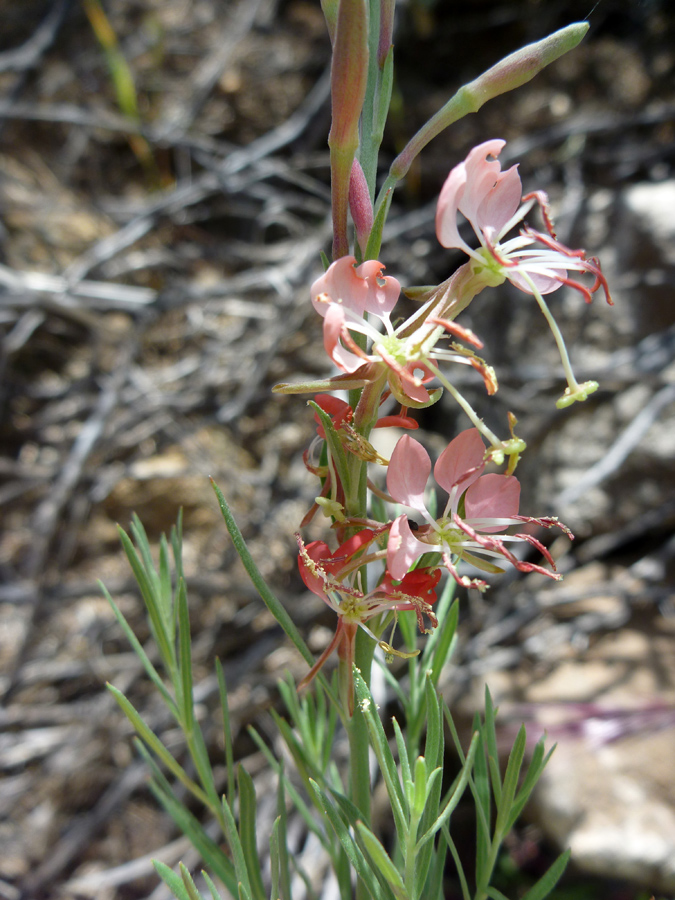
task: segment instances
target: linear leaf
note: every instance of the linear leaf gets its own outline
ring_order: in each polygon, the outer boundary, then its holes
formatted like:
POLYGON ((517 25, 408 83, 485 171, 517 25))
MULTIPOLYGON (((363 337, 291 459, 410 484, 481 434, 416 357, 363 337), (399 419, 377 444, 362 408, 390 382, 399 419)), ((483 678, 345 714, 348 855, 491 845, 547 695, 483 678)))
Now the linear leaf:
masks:
POLYGON ((345 823, 326 794, 315 781, 311 780, 310 785, 317 797, 318 805, 322 808, 353 867, 364 883, 373 898, 380 900, 381 896, 381 889, 373 871, 364 856, 361 850, 352 837, 345 823))
POLYGON ((500 807, 502 795, 502 783, 499 768, 499 759, 497 747, 496 735, 495 716, 496 712, 494 708, 490 692, 486 684, 485 691, 485 735, 488 757, 488 764, 495 802, 498 808, 500 807))
POLYGON ((364 823, 359 821, 356 826, 359 835, 364 844, 369 855, 393 891, 395 896, 401 900, 407 900, 408 896, 403 880, 400 874, 381 843, 373 833, 364 823))
POLYGON ((471 772, 474 762, 477 757, 477 750, 481 743, 480 735, 477 731, 473 736, 468 753, 464 762, 461 774, 453 792, 446 802, 440 814, 425 834, 419 840, 417 845, 421 847, 428 840, 447 822, 462 796, 470 779, 471 772))
POLYGON ((169 637, 166 633, 157 595, 157 577, 155 571, 148 572, 140 560, 131 540, 123 529, 118 525, 118 535, 141 592, 148 614, 152 633, 158 647, 163 662, 169 673, 173 673, 175 669, 175 650, 169 637))
POLYGON ((526 747, 526 735, 525 726, 520 727, 510 754, 504 778, 502 789, 501 803, 498 809, 495 833, 501 837, 505 835, 505 830, 515 796, 526 747))
POLYGON ((169 866, 158 860, 153 859, 152 864, 163 882, 170 888, 177 900, 191 900, 181 877, 172 870, 169 866))
POLYGON ((146 672, 159 692, 175 720, 180 722, 178 709, 161 678, 138 639, 103 583, 99 581, 99 585, 104 595, 111 607, 130 644, 142 663, 146 672))
POLYGON ((183 719, 183 727, 186 732, 192 732, 195 724, 194 715, 192 669, 190 624, 185 583, 182 579, 178 582, 177 597, 177 605, 179 636, 179 678, 175 688, 180 687, 179 704, 183 719))
POLYGON ((204 862, 227 887, 234 896, 237 889, 237 881, 232 863, 218 844, 213 841, 193 814, 175 796, 169 783, 144 745, 137 739, 137 748, 153 772, 149 787, 155 797, 199 853, 204 862))
POLYGON ((181 861, 179 864, 179 871, 185 887, 191 900, 204 900, 204 899, 198 890, 188 870, 181 861))
POLYGON ((113 695, 140 737, 145 743, 167 767, 196 798, 209 809, 209 799, 199 786, 188 776, 184 770, 164 746, 158 737, 150 730, 128 699, 117 689, 108 683, 107 688, 113 695))
POLYGON ((234 793, 235 787, 234 776, 234 763, 233 746, 227 689, 223 668, 220 660, 216 658, 215 665, 219 689, 219 694, 223 719, 223 732, 225 752, 228 788, 227 796, 230 803, 234 802, 234 793))
POLYGON ((211 878, 209 877, 208 873, 202 870, 202 876, 204 879, 211 895, 212 900, 223 900, 211 878))
POLYGON ((266 606, 309 665, 313 665, 314 658, 286 610, 276 596, 270 590, 255 563, 225 499, 218 486, 212 480, 212 485, 216 494, 221 511, 234 546, 248 574, 266 606))
POLYGON ((525 895, 521 900, 543 900, 553 889, 563 874, 568 863, 572 851, 568 849, 561 854, 548 870, 525 895))
POLYGON ((500 891, 493 887, 487 887, 487 893, 488 897, 492 900, 508 900, 508 898, 500 891))
POLYGON ((255 791, 252 778, 241 764, 238 769, 239 805, 239 829, 242 847, 246 861, 252 893, 255 900, 266 900, 261 873, 261 867, 257 849, 256 834, 256 814, 257 808, 255 791))
POLYGON ((240 897, 243 889, 248 897, 251 898, 251 891, 247 865, 245 856, 232 811, 224 797, 222 802, 226 833, 226 837, 229 845, 236 876, 238 883, 238 890, 240 897))

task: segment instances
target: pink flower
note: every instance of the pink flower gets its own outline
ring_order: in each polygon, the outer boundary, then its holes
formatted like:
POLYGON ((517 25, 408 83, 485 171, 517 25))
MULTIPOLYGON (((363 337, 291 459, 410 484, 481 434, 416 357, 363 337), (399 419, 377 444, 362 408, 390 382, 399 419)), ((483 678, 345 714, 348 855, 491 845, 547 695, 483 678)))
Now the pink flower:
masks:
POLYGON ((371 529, 363 529, 332 552, 324 541, 315 541, 305 545, 300 537, 296 535, 300 550, 298 560, 300 574, 307 588, 323 600, 338 616, 336 631, 331 641, 314 665, 300 683, 299 688, 308 685, 336 648, 339 656, 346 663, 350 679, 357 630, 359 626, 388 653, 403 656, 407 655, 391 648, 386 642, 379 640, 365 623, 382 613, 415 610, 421 632, 425 631, 424 616, 436 627, 437 621, 431 608, 437 597, 435 589, 440 579, 440 570, 420 569, 406 575, 401 579, 395 579, 387 571, 381 584, 366 594, 354 586, 358 570, 369 561, 362 552, 377 536, 371 529))
POLYGON ((436 231, 439 242, 446 248, 460 248, 471 257, 471 266, 476 277, 483 278, 486 286, 498 286, 507 279, 522 291, 533 294, 547 319, 557 342, 569 386, 558 402, 559 407, 567 406, 576 400, 582 400, 599 387, 595 381, 579 385, 573 374, 562 336, 542 296, 566 285, 578 290, 589 303, 594 293, 602 286, 608 303, 612 303, 607 282, 596 258, 586 259, 584 250, 572 250, 557 240, 548 209, 548 198, 544 192, 534 192, 522 198, 522 186, 516 165, 503 172, 497 158, 506 143, 502 140, 489 140, 472 149, 466 159, 451 171, 440 193, 436 216, 436 231), (522 221, 536 203, 541 207, 546 229, 544 234, 525 225, 517 236, 505 240, 506 235, 522 221), (461 238, 458 228, 458 213, 462 214, 470 223, 480 243, 479 249, 473 249, 461 238), (590 274, 595 279, 590 287, 568 275, 569 271, 590 274))
POLYGON ((485 582, 458 576, 456 562, 463 560, 482 570, 493 573, 503 571, 488 560, 504 558, 522 572, 536 571, 557 579, 558 575, 538 565, 520 561, 506 547, 506 541, 526 541, 539 549, 554 569, 549 552, 533 537, 525 534, 505 535, 498 539, 490 536, 520 522, 533 522, 550 527, 558 522, 553 519, 536 519, 519 516, 520 484, 513 475, 484 474, 485 447, 477 428, 462 431, 439 456, 434 468, 435 480, 449 495, 441 518, 436 519, 428 512, 424 496, 431 469, 431 460, 421 444, 407 435, 399 440, 390 460, 386 485, 393 500, 419 512, 428 524, 412 528, 407 515, 400 515, 391 526, 387 551, 387 568, 395 579, 400 579, 423 554, 431 552, 440 553, 446 568, 459 584, 485 589, 485 582))
POLYGON ((505 144, 504 140, 489 140, 472 149, 466 159, 451 171, 441 191, 437 207, 436 226, 438 240, 445 247, 462 249, 478 264, 487 268, 491 275, 508 280, 527 293, 549 293, 566 284, 578 289, 590 303, 592 294, 602 286, 611 303, 607 283, 596 260, 586 260, 583 250, 571 250, 557 241, 548 211, 547 198, 544 192, 536 192, 526 196, 521 207, 522 185, 517 165, 502 173, 498 157, 505 144), (546 235, 526 227, 519 235, 502 243, 504 236, 523 220, 536 202, 541 206, 547 231, 546 235), (460 236, 457 223, 458 211, 470 222, 482 248, 474 251, 460 236), (596 280, 591 288, 568 278, 568 270, 591 273, 596 280), (537 249, 526 249, 536 244, 544 245, 537 249))
POLYGON ((376 380, 384 371, 392 394, 402 406, 421 407, 430 405, 441 395, 438 390, 430 392, 426 386, 438 375, 434 361, 453 361, 473 366, 481 372, 487 385, 493 390, 494 373, 473 352, 457 346, 450 350, 436 347, 437 342, 446 332, 478 347, 483 346, 471 332, 442 317, 445 304, 455 299, 455 294, 471 288, 468 270, 456 273, 446 291, 447 297, 435 297, 409 319, 394 327, 391 321, 391 314, 400 293, 400 283, 393 277, 384 276, 382 264, 372 259, 356 267, 355 257, 342 257, 332 264, 324 274, 311 286, 311 296, 314 307, 324 319, 324 347, 331 360, 344 374, 333 380, 336 389, 359 387, 376 380), (366 336, 366 350, 355 340, 355 335, 366 336))

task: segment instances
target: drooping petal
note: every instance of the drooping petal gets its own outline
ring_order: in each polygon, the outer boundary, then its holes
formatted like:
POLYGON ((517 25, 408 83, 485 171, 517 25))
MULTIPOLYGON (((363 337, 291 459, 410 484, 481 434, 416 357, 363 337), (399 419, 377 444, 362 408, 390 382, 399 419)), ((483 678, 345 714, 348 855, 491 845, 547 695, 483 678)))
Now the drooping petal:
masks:
POLYGON ((468 489, 465 498, 465 510, 466 520, 475 523, 478 519, 481 523, 475 527, 482 533, 494 533, 504 530, 509 524, 486 525, 482 523, 491 519, 510 519, 518 515, 520 495, 520 486, 517 477, 497 474, 489 474, 481 477, 468 489))
POLYGON ((459 235, 457 220, 458 209, 465 189, 467 178, 465 163, 460 163, 451 170, 441 190, 437 206, 435 223, 437 237, 440 244, 447 248, 458 248, 468 251, 469 247, 459 235))
MULTIPOLYGON (((512 268, 504 267, 504 273, 510 282, 516 287, 526 293, 532 294, 533 292, 530 280, 534 285, 537 291, 542 295, 554 292, 562 286, 567 278, 567 269, 555 269, 556 276, 535 273, 529 270, 527 279, 518 271, 518 266, 512 268)), ((522 261, 521 267, 526 268, 526 262, 522 261)))
POLYGON ((449 493, 457 486, 456 495, 460 494, 476 481, 481 475, 485 467, 484 459, 485 451, 485 446, 477 428, 472 428, 464 431, 454 438, 438 458, 434 468, 434 475, 438 484, 449 493))
POLYGON ((416 539, 410 528, 406 515, 402 515, 393 522, 389 534, 387 550, 387 568, 392 577, 398 581, 404 580, 410 566, 426 552, 430 550, 430 546, 416 539))
POLYGON ((353 373, 363 365, 365 360, 356 354, 348 350, 341 344, 340 339, 346 329, 344 309, 339 304, 329 304, 325 311, 323 331, 324 345, 326 352, 338 368, 348 373, 353 373))
POLYGON ((387 487, 391 496, 395 501, 420 511, 425 511, 424 493, 431 470, 431 463, 428 453, 420 443, 408 435, 404 435, 398 442, 392 454, 387 473, 387 487))

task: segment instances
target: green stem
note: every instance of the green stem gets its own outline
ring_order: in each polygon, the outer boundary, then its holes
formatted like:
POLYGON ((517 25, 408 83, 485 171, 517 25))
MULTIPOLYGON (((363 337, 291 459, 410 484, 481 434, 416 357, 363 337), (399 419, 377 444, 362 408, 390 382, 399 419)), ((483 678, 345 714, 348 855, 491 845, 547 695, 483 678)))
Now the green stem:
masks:
POLYGON ((493 872, 501 845, 502 837, 495 834, 491 843, 490 851, 484 871, 484 875, 480 884, 476 886, 476 892, 473 900, 487 900, 488 896, 488 890, 493 872))
POLYGON ((419 822, 419 816, 415 812, 411 810, 410 822, 405 845, 405 859, 404 880, 407 896, 412 900, 415 896, 415 869, 418 852, 417 843, 417 834, 419 822))
MULTIPOLYGON (((371 803, 370 754, 368 730, 364 713, 357 704, 348 725, 350 785, 351 800, 361 812, 365 824, 370 828, 371 820, 371 803)), ((355 665, 359 670, 366 684, 370 684, 371 669, 375 646, 370 637, 360 628, 356 637, 355 665)), ((361 879, 357 879, 356 890, 356 900, 372 900, 369 892, 361 879)))
POLYGON ((494 449, 502 446, 502 441, 494 434, 473 409, 470 404, 464 397, 442 374, 435 364, 431 361, 427 361, 427 366, 436 376, 444 387, 449 392, 464 411, 472 423, 486 438, 494 449))

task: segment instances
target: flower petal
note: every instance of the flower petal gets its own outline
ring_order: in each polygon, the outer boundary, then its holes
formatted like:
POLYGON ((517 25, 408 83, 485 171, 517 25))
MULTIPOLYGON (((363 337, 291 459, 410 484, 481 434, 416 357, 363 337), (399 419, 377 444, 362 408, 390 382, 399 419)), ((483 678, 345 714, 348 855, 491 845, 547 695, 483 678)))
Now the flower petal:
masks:
POLYGON ((482 524, 491 519, 509 519, 518 515, 520 495, 520 485, 516 477, 496 474, 489 474, 481 477, 468 489, 465 498, 465 512, 466 520, 474 526, 480 533, 491 533, 503 531, 509 524, 486 525, 482 524))
POLYGON ((428 545, 417 540, 410 528, 406 516, 402 515, 393 522, 390 530, 387 551, 387 568, 392 577, 398 581, 402 581, 406 575, 411 565, 425 553, 431 549, 428 545))
POLYGON ((499 139, 494 139, 481 144, 472 149, 465 160, 467 184, 457 208, 470 221, 480 238, 480 232, 489 231, 488 237, 498 234, 501 229, 512 217, 518 208, 522 195, 522 186, 516 165, 504 173, 497 158, 507 142, 499 139))
POLYGON ((400 284, 396 278, 382 275, 384 266, 376 260, 367 260, 356 269, 357 275, 363 280, 367 287, 364 297, 362 312, 371 313, 381 318, 387 317, 394 307, 400 295, 400 284))
POLYGON ((484 459, 485 451, 485 446, 477 428, 472 428, 464 431, 454 438, 438 458, 434 468, 434 475, 438 484, 449 493, 457 486, 457 493, 462 493, 480 477, 485 467, 484 459))
POLYGON ((435 223, 437 238, 441 245, 447 248, 458 248, 468 251, 468 246, 459 235, 457 223, 457 216, 458 210, 466 184, 467 177, 465 163, 460 163, 451 170, 441 190, 437 206, 435 223))
POLYGON ((328 270, 313 283, 311 289, 311 298, 314 308, 321 316, 325 316, 328 309, 332 304, 339 304, 359 315, 369 312, 381 317, 386 317, 396 304, 400 291, 400 283, 394 277, 384 277, 382 273, 384 266, 376 260, 369 260, 357 267, 354 256, 345 256, 337 260, 329 266, 328 270))
POLYGON ((420 511, 425 511, 424 493, 431 470, 431 462, 428 454, 420 443, 408 435, 404 435, 397 443, 390 460, 387 473, 387 485, 389 493, 395 501, 420 511))
POLYGON ((363 365, 364 359, 342 346, 340 339, 346 326, 344 309, 339 304, 329 304, 324 313, 324 324, 323 329, 324 347, 328 355, 337 367, 348 373, 353 373, 363 365))

